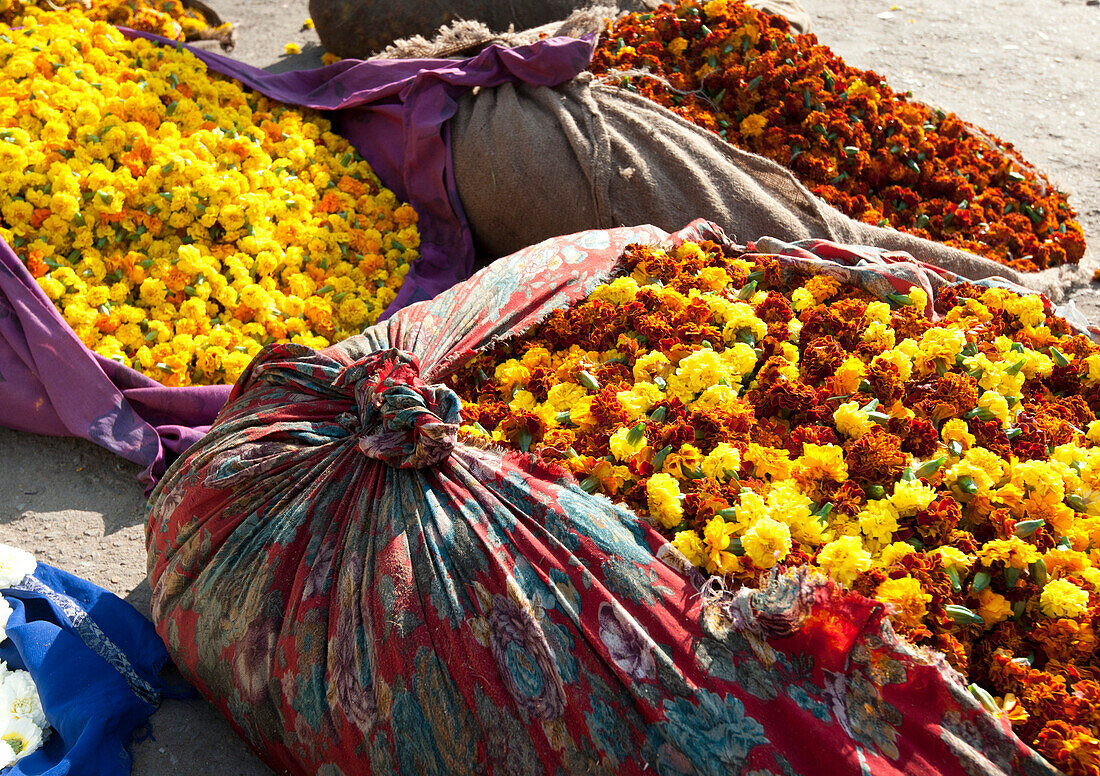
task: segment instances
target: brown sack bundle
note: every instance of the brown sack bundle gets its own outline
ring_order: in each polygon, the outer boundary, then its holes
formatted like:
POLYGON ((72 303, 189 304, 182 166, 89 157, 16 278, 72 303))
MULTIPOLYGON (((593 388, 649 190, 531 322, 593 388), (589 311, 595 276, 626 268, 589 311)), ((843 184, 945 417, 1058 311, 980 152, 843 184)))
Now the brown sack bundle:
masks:
POLYGON ((737 241, 769 236, 788 241, 817 238, 907 252, 919 260, 972 279, 997 276, 1028 285, 1019 273, 1001 264, 915 236, 854 221, 809 192, 789 171, 765 158, 737 148, 649 100, 583 75, 556 89, 506 85, 463 96, 451 125, 456 186, 472 229, 479 255, 490 260, 552 236, 590 229, 646 223, 668 230, 699 216, 719 224, 737 241))

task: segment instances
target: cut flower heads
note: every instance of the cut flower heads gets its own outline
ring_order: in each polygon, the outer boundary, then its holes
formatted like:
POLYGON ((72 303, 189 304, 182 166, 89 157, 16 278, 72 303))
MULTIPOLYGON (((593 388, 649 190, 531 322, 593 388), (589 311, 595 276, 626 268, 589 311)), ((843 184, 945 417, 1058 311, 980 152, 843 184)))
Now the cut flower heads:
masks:
POLYGON ((568 309, 558 309, 532 329, 470 359, 452 381, 463 402, 463 434, 556 460, 588 491, 602 493, 649 517, 693 565, 734 585, 756 586, 771 571, 808 566, 888 606, 895 629, 914 642, 939 649, 973 683, 973 692, 996 713, 1008 715, 1021 737, 1068 773, 1095 774, 1100 755, 1095 699, 1100 698, 1100 420, 1100 348, 1049 312, 1042 297, 962 283, 943 287, 933 298, 919 286, 881 297, 778 257, 709 242, 675 247, 631 246, 611 279, 568 309))
POLYGON ((162 46, 142 38, 128 40, 111 25, 61 13, 27 17, 24 29, 0 29, 0 233, 87 347, 170 386, 233 382, 263 344, 284 340, 321 348, 372 325, 394 297, 419 249, 416 212, 383 187, 361 156, 316 113, 279 104, 212 72, 186 49, 162 46))
POLYGON ((849 66, 812 35, 791 35, 785 18, 747 7, 741 0, 716 0, 663 5, 654 13, 630 14, 610 24, 599 40, 591 71, 649 98, 737 146, 766 157, 788 169, 815 194, 854 219, 906 231, 1028 271, 1079 262, 1085 250, 1083 232, 1064 196, 1019 157, 1012 146, 951 114, 926 106, 892 90, 878 74, 849 66))

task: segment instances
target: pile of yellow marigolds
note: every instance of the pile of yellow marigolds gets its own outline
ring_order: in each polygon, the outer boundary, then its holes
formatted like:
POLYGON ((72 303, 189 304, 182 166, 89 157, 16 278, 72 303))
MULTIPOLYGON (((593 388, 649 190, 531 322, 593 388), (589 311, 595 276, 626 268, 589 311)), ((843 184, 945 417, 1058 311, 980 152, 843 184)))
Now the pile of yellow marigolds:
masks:
POLYGON ((144 39, 128 40, 111 25, 68 13, 28 15, 22 29, 0 28, 0 235, 12 247, 85 345, 169 386, 233 382, 265 343, 289 340, 319 349, 372 325, 393 298, 419 248, 416 212, 382 187, 366 162, 315 113, 276 103, 210 71, 186 50, 160 46, 144 39))
POLYGON ((890 605, 895 628, 916 643, 937 648, 975 684, 974 690, 995 712, 1007 714, 1022 737, 1069 774, 1096 774, 1100 765, 1100 640, 1100 420, 1100 348, 1045 310, 1042 297, 964 284, 945 287, 931 301, 919 287, 883 300, 826 275, 805 275, 788 263, 711 244, 686 244, 674 250, 632 246, 621 260, 619 275, 572 308, 554 311, 542 324, 468 361, 453 382, 464 402, 464 432, 561 462, 589 492, 599 491, 651 518, 687 558, 702 570, 751 587, 771 570, 810 565, 850 588, 890 605))
POLYGON ((855 219, 905 231, 990 258, 1026 273, 1066 263, 1077 264, 1085 252, 1084 233, 1064 194, 1022 160, 1011 145, 949 113, 929 107, 894 91, 877 73, 853 68, 812 35, 791 35, 785 18, 748 7, 742 0, 684 0, 649 13, 631 13, 609 24, 599 41, 590 69, 613 83, 632 89, 735 145, 784 165, 816 195, 855 219))
POLYGON ((202 12, 178 0, 62 0, 0 0, 0 24, 16 27, 23 26, 25 16, 34 16, 42 11, 66 9, 77 11, 88 18, 160 35, 173 40, 183 41, 210 39, 221 41, 225 45, 232 45, 232 25, 227 22, 213 27, 202 12))

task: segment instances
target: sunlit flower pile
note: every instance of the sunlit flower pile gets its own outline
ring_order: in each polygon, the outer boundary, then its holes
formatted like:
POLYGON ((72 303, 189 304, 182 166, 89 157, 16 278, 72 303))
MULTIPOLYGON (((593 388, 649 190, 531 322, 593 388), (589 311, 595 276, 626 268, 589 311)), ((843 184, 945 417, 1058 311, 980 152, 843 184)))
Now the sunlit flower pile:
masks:
POLYGON ((0 32, 0 234, 16 252, 86 346, 171 386, 233 382, 264 343, 289 340, 320 349, 372 325, 394 296, 419 248, 416 212, 382 187, 365 160, 317 114, 279 104, 212 73, 188 51, 162 47, 143 39, 127 41, 114 27, 60 13, 27 20, 27 28, 0 32))
POLYGON ((918 644, 936 647, 974 683, 974 693, 1011 718, 1021 736, 1069 774, 1095 774, 1100 766, 1100 643, 1100 420, 1100 348, 1045 311, 1042 297, 968 285, 948 286, 931 301, 919 287, 880 301, 827 275, 806 275, 774 258, 688 242, 675 250, 632 246, 622 258, 618 276, 569 309, 557 310, 532 330, 472 358, 453 379, 463 406, 463 433, 561 462, 589 492, 603 493, 651 519, 686 557, 703 571, 752 587, 770 570, 810 565, 853 589, 890 605, 895 628, 918 644), (940 317, 929 320, 933 300, 940 317))
POLYGON ((169 39, 182 41, 205 40, 218 40, 228 44, 232 39, 232 24, 224 23, 213 27, 199 10, 186 6, 179 0, 77 0, 0 0, 0 23, 14 27, 23 25, 25 16, 37 14, 42 11, 65 9, 79 12, 91 19, 160 35, 169 39))
POLYGON ((628 15, 611 25, 601 37, 591 68, 597 75, 619 70, 649 72, 611 80, 646 96, 734 144, 784 165, 816 194, 851 217, 872 224, 887 225, 991 258, 1026 272, 1081 260, 1085 247, 1083 232, 1065 198, 1046 178, 1025 164, 1008 144, 950 114, 925 106, 893 91, 878 74, 850 67, 812 35, 791 36, 786 19, 747 7, 739 0, 715 0, 705 3, 685 2, 650 13, 628 15))
MULTIPOLYGON (((35 684, 29 673, 22 669, 10 670, 4 661, 0 661, 0 768, 4 768, 37 750, 48 735, 50 730, 35 684)), ((33 556, 24 550, 6 545, 0 545, 0 588, 13 587, 34 571, 37 565, 33 556)), ((0 596, 0 643, 7 638, 5 627, 13 610, 4 598, 0 596)))

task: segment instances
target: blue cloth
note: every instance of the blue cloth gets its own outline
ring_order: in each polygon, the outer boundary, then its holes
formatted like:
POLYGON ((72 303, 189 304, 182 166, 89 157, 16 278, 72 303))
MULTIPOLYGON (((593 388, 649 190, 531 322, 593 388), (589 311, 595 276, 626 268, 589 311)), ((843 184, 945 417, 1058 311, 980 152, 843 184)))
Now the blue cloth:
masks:
POLYGON ((35 572, 18 585, 2 591, 13 610, 6 629, 9 639, 0 646, 0 656, 11 669, 27 669, 36 684, 52 733, 40 750, 18 761, 3 776, 129 776, 132 762, 127 746, 133 733, 156 710, 165 687, 158 675, 168 656, 151 623, 129 604, 108 591, 64 571, 39 563, 35 572))

